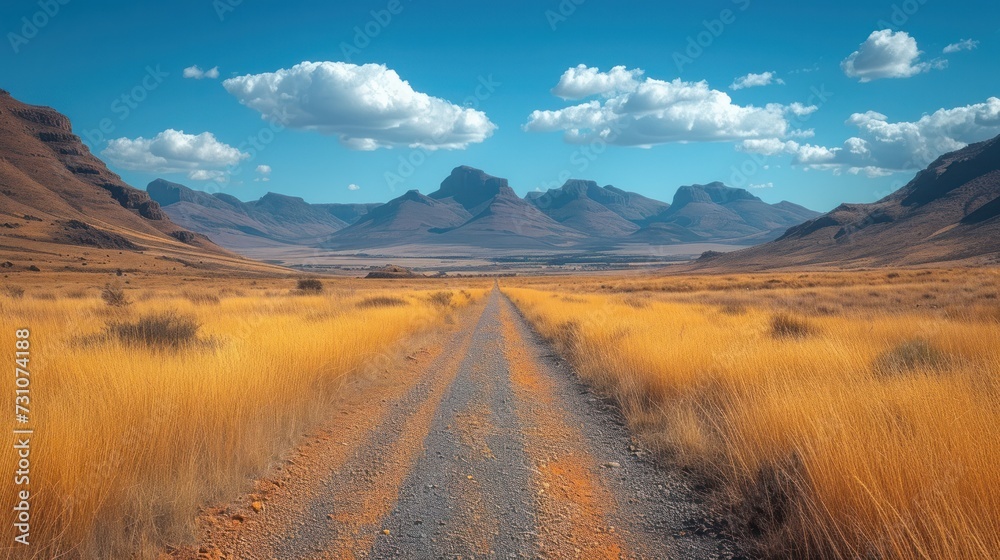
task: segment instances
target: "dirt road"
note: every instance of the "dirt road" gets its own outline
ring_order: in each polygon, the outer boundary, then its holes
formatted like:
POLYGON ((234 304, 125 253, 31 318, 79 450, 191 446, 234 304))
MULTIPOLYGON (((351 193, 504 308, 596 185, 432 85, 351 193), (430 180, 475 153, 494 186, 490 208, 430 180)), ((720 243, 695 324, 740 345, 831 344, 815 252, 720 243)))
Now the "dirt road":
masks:
POLYGON ((495 289, 485 303, 460 315, 443 342, 413 354, 401 368, 341 404, 340 413, 267 478, 257 482, 256 492, 231 505, 207 511, 200 521, 201 545, 174 553, 174 557, 248 559, 361 558, 733 558, 735 544, 713 532, 696 495, 677 474, 661 468, 633 445, 615 408, 590 392, 533 332, 509 300, 495 289))

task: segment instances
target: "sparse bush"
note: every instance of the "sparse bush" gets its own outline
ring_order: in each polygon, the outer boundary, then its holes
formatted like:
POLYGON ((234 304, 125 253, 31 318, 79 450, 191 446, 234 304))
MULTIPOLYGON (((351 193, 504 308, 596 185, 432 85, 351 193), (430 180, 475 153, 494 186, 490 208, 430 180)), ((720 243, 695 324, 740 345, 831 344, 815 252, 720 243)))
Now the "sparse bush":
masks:
POLYGON ((804 338, 814 333, 814 328, 808 323, 803 320, 799 319, 787 314, 782 313, 772 317, 771 322, 771 335, 776 338, 804 338))
POLYGON ((169 311, 145 315, 134 321, 110 323, 107 328, 110 335, 127 344, 132 344, 161 349, 166 348, 175 349, 190 345, 198 341, 197 335, 200 325, 194 317, 180 315, 175 312, 169 311))
POLYGON ((744 315, 749 311, 746 305, 739 303, 731 303, 723 306, 720 310, 721 313, 725 315, 736 316, 744 315))
POLYGON ((927 340, 916 339, 903 342, 879 357, 875 363, 875 372, 882 375, 898 375, 916 371, 935 371, 943 369, 947 364, 947 359, 944 353, 931 345, 927 340))
POLYGON ((634 296, 629 296, 631 297, 626 297, 621 300, 624 305, 637 309, 642 309, 648 307, 649 303, 648 299, 643 298, 634 296))
POLYGON ((404 299, 396 297, 386 296, 372 296, 362 300, 356 305, 360 308, 370 308, 391 307, 395 307, 408 305, 408 302, 404 299))
POLYGON ((206 293, 187 293, 183 296, 192 303, 199 305, 217 305, 221 303, 221 298, 217 295, 206 293))
POLYGON ((316 294, 323 291, 323 284, 319 279, 309 278, 299 279, 297 285, 298 290, 304 293, 311 294, 316 294))
POLYGON ((131 304, 124 290, 120 285, 114 284, 108 284, 101 290, 101 298, 109 307, 125 307, 131 304))
POLYGON ((58 298, 56 294, 51 292, 41 292, 32 294, 32 298, 36 300, 47 301, 57 301, 58 298))
POLYGON ((3 288, 4 294, 12 299, 19 299, 23 297, 25 292, 24 288, 18 286, 12 285, 8 285, 3 288))
POLYGON ((449 291, 448 292, 440 291, 441 292, 436 292, 430 295, 429 299, 431 303, 443 307, 449 307, 452 305, 453 293, 449 291))

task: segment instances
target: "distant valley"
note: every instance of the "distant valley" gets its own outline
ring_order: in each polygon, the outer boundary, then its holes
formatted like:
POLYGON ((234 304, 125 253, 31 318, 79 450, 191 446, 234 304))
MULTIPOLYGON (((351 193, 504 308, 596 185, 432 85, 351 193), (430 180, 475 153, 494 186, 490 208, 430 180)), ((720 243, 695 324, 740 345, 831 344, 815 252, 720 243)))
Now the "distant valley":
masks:
POLYGON ((787 230, 820 214, 788 202, 770 205, 746 190, 727 187, 720 183, 679 187, 671 204, 586 180, 569 180, 563 187, 519 197, 506 180, 464 165, 453 170, 437 190, 425 195, 414 189, 384 204, 308 204, 303 199, 271 193, 256 201, 244 202, 224 193, 209 194, 163 180, 152 181, 146 189, 172 220, 235 251, 262 259, 281 250, 288 255, 307 255, 315 265, 327 254, 369 256, 515 260, 525 257, 539 261, 606 254, 604 261, 666 261, 687 259, 709 249, 730 250, 776 239, 787 230))

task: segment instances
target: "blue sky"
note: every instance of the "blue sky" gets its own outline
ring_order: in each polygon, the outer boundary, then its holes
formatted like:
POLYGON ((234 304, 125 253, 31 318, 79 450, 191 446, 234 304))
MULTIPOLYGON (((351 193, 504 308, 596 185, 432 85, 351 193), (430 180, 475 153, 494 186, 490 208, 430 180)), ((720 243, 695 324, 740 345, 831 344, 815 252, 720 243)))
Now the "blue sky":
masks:
POLYGON ((0 86, 27 103, 51 105, 70 117, 78 134, 129 183, 141 188, 156 176, 250 200, 270 191, 299 196, 311 202, 386 201, 413 187, 430 193, 455 165, 471 165, 508 178, 519 193, 556 186, 566 177, 585 178, 669 201, 678 185, 719 181, 749 189, 771 203, 786 199, 823 211, 843 202, 870 202, 901 186, 932 157, 961 145, 1000 134, 1000 6, 996 2, 919 0, 768 3, 758 0, 615 2, 608 0, 560 0, 457 3, 383 0, 343 3, 243 0, 179 0, 168 3, 64 0, 6 1, 0 9, 6 41, 0 48, 0 86))

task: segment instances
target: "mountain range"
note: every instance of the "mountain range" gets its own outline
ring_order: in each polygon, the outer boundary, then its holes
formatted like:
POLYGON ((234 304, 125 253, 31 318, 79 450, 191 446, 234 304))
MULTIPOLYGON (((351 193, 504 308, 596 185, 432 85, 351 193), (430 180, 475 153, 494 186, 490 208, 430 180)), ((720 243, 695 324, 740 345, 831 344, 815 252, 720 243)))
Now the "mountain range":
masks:
POLYGON ((246 247, 273 244, 312 245, 345 228, 378 205, 374 204, 308 204, 301 198, 269 193, 257 201, 244 202, 226 193, 206 193, 158 178, 147 186, 148 195, 163 207, 168 207, 171 218, 231 249, 238 250, 246 247))
POLYGON ((560 188, 519 197, 506 180, 464 165, 453 170, 436 191, 424 195, 414 189, 384 204, 360 205, 310 205, 304 201, 271 193, 257 201, 244 203, 224 194, 210 195, 161 180, 153 181, 146 189, 174 220, 235 250, 272 243, 306 245, 341 251, 418 245, 549 252, 606 249, 622 244, 651 244, 718 243, 748 245, 777 238, 787 229, 819 214, 791 203, 768 204, 747 191, 718 183, 680 187, 671 204, 591 181, 571 180, 560 188))

